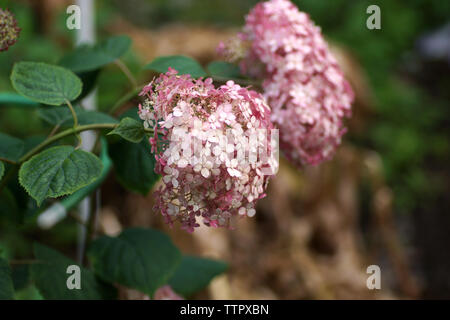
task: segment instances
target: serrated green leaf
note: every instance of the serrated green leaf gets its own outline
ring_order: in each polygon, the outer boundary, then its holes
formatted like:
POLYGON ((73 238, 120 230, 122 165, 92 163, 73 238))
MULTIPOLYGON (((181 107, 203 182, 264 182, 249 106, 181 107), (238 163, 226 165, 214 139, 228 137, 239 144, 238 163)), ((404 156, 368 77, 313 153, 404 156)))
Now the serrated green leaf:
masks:
POLYGON ((131 45, 131 39, 126 36, 113 36, 95 45, 84 45, 80 46, 64 57, 63 57, 59 64, 75 72, 82 72, 91 71, 113 62, 127 52, 131 45))
POLYGON ((94 154, 81 150, 76 150, 71 146, 58 146, 46 150, 36 155, 22 165, 19 172, 19 179, 20 183, 37 202, 39 206, 45 198, 49 197, 53 198, 72 193, 85 186, 91 183, 100 176, 102 169, 102 163, 94 154))
POLYGON ((0 134, 0 158, 7 160, 13 161, 17 161, 23 153, 24 149, 24 142, 21 140, 17 138, 1 133, 0 134))
POLYGON ((152 296, 155 290, 166 283, 178 266, 181 260, 181 254, 167 235, 155 230, 140 228, 131 228, 125 230, 117 237, 104 236, 95 240, 91 245, 87 254, 94 270, 98 276, 106 281, 118 283, 128 287, 136 289, 152 296))
POLYGON ((14 299, 14 290, 13 283, 11 275, 11 270, 7 261, 1 258, 0 259, 0 300, 10 300, 14 299))
POLYGON ((110 145, 110 155, 114 164, 116 176, 119 182, 126 188, 134 192, 137 192, 146 195, 159 178, 159 176, 154 172, 155 162, 154 156, 151 152, 151 147, 147 139, 142 140, 139 144, 135 144, 122 139, 117 142, 110 145))
POLYGON ((241 75, 239 67, 233 64, 223 61, 212 61, 207 67, 209 74, 214 77, 218 77, 226 79, 233 78, 239 78, 242 76, 241 75))
POLYGON ((119 124, 115 129, 108 133, 109 136, 115 134, 120 136, 124 139, 131 142, 136 143, 141 142, 145 135, 145 131, 142 122, 141 122, 128 117, 121 120, 119 124))
POLYGON ((5 168, 3 162, 0 161, 0 180, 1 180, 4 174, 5 168))
POLYGON ((165 56, 156 58, 150 63, 143 68, 147 70, 152 70, 161 73, 167 72, 169 67, 170 67, 178 71, 178 74, 190 74, 194 78, 204 77, 208 75, 207 74, 200 64, 195 60, 189 57, 180 55, 174 56, 165 56))
POLYGON ((35 257, 38 262, 31 265, 31 276, 35 284, 39 291, 45 299, 56 300, 85 300, 114 299, 117 295, 116 290, 111 286, 101 281, 95 276, 93 272, 86 268, 80 267, 81 275, 81 289, 68 289, 67 284, 67 280, 71 274, 66 273, 68 266, 77 265, 74 261, 68 258, 56 251, 45 246, 34 243, 34 253, 35 257))
POLYGON ((206 287, 214 277, 226 271, 227 267, 228 267, 226 263, 219 261, 190 256, 183 256, 181 263, 174 274, 171 278, 168 283, 176 293, 180 294, 186 297, 188 297, 206 287))
POLYGON ((71 71, 61 67, 43 63, 29 62, 19 62, 14 65, 11 77, 12 84, 16 91, 28 98, 37 102, 50 105, 60 105, 66 102, 66 100, 71 101, 75 99, 80 95, 82 88, 82 81, 71 71))
MULTIPOLYGON (((73 117, 71 113, 69 108, 53 107, 42 107, 37 110, 37 115, 46 122, 52 125, 56 125, 72 127, 73 125, 73 117)), ((77 115, 79 125, 97 124, 110 123, 118 123, 117 119, 107 114, 97 111, 89 111, 77 106, 74 108, 77 115)))

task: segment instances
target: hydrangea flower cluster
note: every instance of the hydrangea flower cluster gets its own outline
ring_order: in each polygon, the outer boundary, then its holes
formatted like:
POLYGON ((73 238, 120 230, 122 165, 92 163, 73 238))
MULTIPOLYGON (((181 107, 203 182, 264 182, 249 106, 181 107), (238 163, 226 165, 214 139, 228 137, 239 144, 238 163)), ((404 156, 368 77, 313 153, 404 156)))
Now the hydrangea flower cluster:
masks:
POLYGON ((21 29, 18 26, 13 14, 7 9, 0 9, 0 52, 5 51, 17 41, 21 29))
MULTIPOLYGON (((353 92, 334 58, 330 52, 319 28, 312 22, 307 14, 299 11, 297 7, 287 0, 272 0, 255 5, 246 18, 246 26, 236 39, 241 39, 242 48, 249 48, 245 57, 240 62, 241 71, 251 76, 264 79, 263 86, 265 96, 272 110, 272 120, 280 130, 280 146, 285 155, 295 164, 300 167, 307 164, 316 164, 331 158, 345 131, 342 121, 344 117, 351 115, 351 104, 353 100, 353 92)), ((231 47, 221 44, 218 49, 228 57, 233 56, 229 51, 233 51, 236 44, 231 47)))
POLYGON ((145 102, 139 106, 139 114, 147 128, 153 128, 155 134, 150 140, 157 162, 155 169, 157 173, 162 175, 162 186, 156 193, 156 210, 160 211, 168 224, 172 225, 176 221, 181 222, 182 228, 190 232, 200 225, 196 221, 202 218, 204 225, 216 227, 229 227, 231 216, 255 216, 255 201, 265 196, 264 191, 271 173, 277 171, 278 161, 270 150, 274 146, 269 136, 273 127, 270 120, 270 110, 264 99, 259 93, 243 88, 231 81, 215 89, 211 78, 194 80, 188 75, 178 75, 176 70, 170 69, 166 74, 162 74, 143 89, 140 95, 145 97, 145 102), (255 152, 266 147, 270 156, 256 158, 255 152))

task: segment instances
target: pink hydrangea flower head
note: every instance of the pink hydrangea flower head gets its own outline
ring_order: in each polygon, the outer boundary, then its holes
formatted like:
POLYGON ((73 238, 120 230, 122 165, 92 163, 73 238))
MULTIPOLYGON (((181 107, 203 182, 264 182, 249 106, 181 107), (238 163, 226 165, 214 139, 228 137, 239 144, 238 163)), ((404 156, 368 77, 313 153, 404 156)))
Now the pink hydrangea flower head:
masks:
MULTIPOLYGON (((317 164, 332 157, 344 133, 343 118, 351 115, 351 105, 354 96, 353 92, 321 34, 320 28, 314 25, 307 14, 298 10, 296 6, 287 0, 270 0, 270 1, 258 3, 250 12, 246 18, 246 23, 242 33, 237 37, 244 42, 251 42, 250 48, 240 63, 241 71, 253 77, 264 79, 263 86, 265 96, 272 110, 272 120, 280 130, 280 146, 285 155, 295 164, 301 167, 308 164, 317 164)), ((233 49, 222 48, 222 52, 233 49)))
MULTIPOLYGON (((157 173, 162 175, 162 186, 156 193, 156 210, 161 212, 167 223, 171 225, 176 221, 181 222, 182 228, 190 232, 199 226, 198 220, 202 220, 205 225, 213 227, 229 227, 231 216, 252 216, 256 213, 254 207, 257 199, 262 198, 269 178, 267 169, 277 170, 278 160, 273 157, 251 157, 245 151, 250 146, 262 148, 261 144, 270 139, 268 131, 273 130, 270 118, 270 110, 264 99, 260 94, 242 87, 230 81, 216 89, 210 79, 193 79, 188 75, 178 75, 175 70, 169 69, 168 73, 162 74, 143 89, 144 102, 140 107, 139 114, 145 126, 154 129, 154 137, 150 140, 157 162, 155 169, 157 173)), ((273 145, 267 142, 268 155, 273 145)))
POLYGON ((13 14, 7 9, 0 9, 0 52, 5 51, 17 41, 21 29, 17 26, 17 22, 15 19, 13 14))

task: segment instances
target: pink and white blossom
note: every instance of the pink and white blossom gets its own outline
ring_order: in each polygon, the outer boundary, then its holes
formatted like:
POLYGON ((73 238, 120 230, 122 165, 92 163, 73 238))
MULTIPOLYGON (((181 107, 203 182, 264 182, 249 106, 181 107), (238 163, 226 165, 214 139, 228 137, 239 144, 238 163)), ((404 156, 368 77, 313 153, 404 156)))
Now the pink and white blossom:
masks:
POLYGON ((315 26, 307 14, 298 10, 296 6, 287 0, 270 0, 256 5, 247 16, 244 29, 234 40, 222 45, 218 48, 227 58, 245 56, 239 60, 242 73, 250 76, 263 79, 264 94, 272 110, 271 119, 280 130, 280 146, 285 155, 295 164, 300 167, 307 164, 317 164, 332 157, 344 134, 343 119, 351 115, 351 104, 353 100, 353 92, 324 40, 319 27, 315 26), (236 55, 232 53, 238 46, 235 41, 240 41, 241 45, 236 55), (242 49, 246 49, 246 54, 242 54, 242 49))
POLYGON ((260 93, 243 88, 231 81, 215 89, 211 79, 193 79, 188 75, 178 75, 175 70, 170 69, 166 74, 162 74, 143 89, 142 95, 146 100, 139 107, 139 113, 146 126, 154 129, 154 136, 150 141, 157 160, 155 171, 162 176, 162 186, 156 193, 156 210, 162 213, 167 223, 171 225, 176 221, 181 222, 182 228, 192 232, 201 219, 206 226, 221 227, 229 227, 231 216, 254 216, 256 201, 265 196, 264 191, 270 177, 266 173, 268 168, 275 173, 279 160, 272 157, 250 159, 243 150, 255 140, 254 148, 260 149, 267 143, 269 149, 275 146, 260 132, 263 130, 271 131, 270 110, 260 93))

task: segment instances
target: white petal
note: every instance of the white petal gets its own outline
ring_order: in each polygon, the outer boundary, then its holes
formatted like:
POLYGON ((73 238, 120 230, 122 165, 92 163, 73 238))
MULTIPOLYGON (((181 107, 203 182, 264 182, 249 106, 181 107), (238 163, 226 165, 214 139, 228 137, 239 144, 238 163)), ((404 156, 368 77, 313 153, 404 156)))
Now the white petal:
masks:
POLYGON ((207 168, 203 168, 201 171, 201 173, 204 178, 208 178, 210 176, 210 172, 207 168))
POLYGON ((184 168, 188 165, 188 161, 186 159, 182 158, 178 161, 178 167, 183 168, 184 168))
POLYGON ((249 217, 252 217, 256 214, 256 210, 252 208, 253 209, 249 209, 247 212, 247 216, 249 217))

